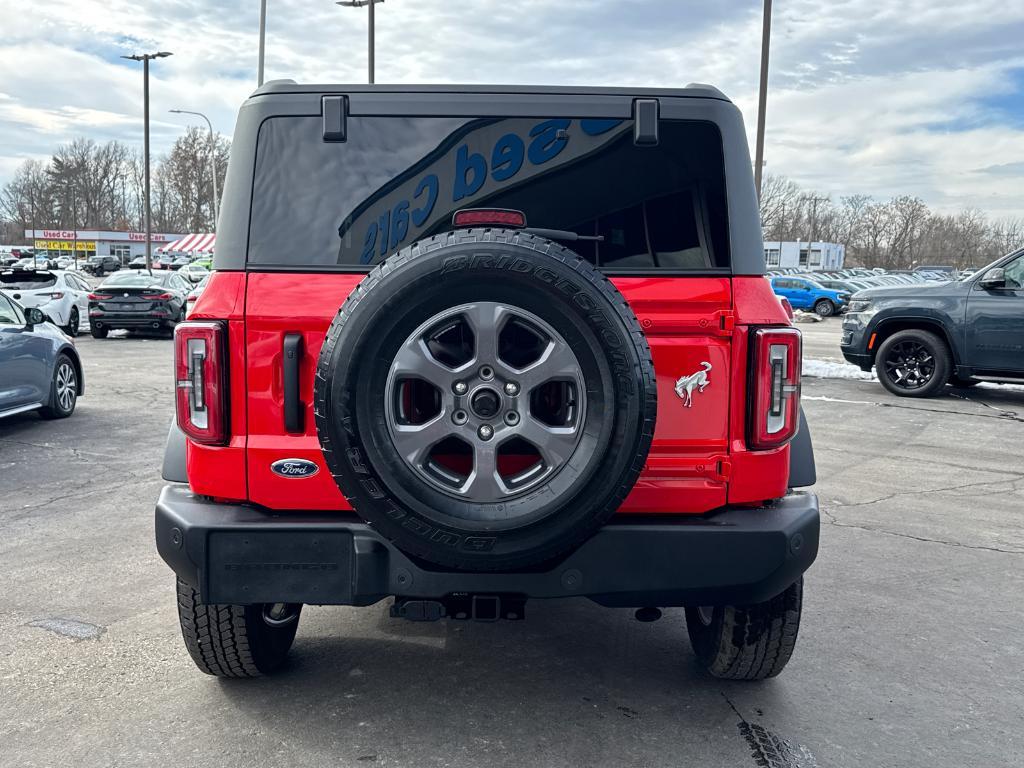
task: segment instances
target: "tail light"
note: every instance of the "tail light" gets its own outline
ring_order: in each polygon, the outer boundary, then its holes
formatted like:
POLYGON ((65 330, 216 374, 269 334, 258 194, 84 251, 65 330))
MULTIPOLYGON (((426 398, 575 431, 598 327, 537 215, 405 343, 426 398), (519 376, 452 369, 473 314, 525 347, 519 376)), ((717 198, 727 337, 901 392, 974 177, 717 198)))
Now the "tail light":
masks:
POLYGON ((147 294, 146 298, 157 300, 168 300, 173 298, 173 294, 167 292, 163 292, 158 294, 147 294))
POLYGON ((99 300, 104 300, 111 299, 112 295, 109 294, 91 293, 88 296, 89 299, 94 301, 99 300))
POLYGON ((63 298, 64 294, 63 292, 54 292, 50 293, 45 293, 41 295, 53 300, 58 300, 63 298))
POLYGON ((799 423, 799 404, 802 358, 800 331, 792 327, 759 328, 752 333, 751 379, 753 389, 750 400, 748 443, 752 449, 769 449, 783 445, 795 436, 799 423))
POLYGON ((205 444, 224 444, 228 437, 226 404, 227 388, 227 375, 225 349, 225 328, 220 322, 182 322, 175 327, 176 413, 178 426, 193 441, 205 444))
POLYGON ((526 227, 526 217, 522 211, 508 209, 460 209, 454 213, 452 223, 454 227, 491 226, 499 226, 521 228, 526 227))

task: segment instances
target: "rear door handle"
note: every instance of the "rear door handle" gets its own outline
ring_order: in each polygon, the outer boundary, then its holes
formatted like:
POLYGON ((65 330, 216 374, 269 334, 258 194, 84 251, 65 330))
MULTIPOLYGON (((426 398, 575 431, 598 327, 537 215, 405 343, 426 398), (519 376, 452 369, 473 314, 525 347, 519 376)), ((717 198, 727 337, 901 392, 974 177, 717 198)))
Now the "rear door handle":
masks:
POLYGON ((304 410, 299 391, 299 375, 300 365, 303 354, 303 336, 295 332, 284 335, 283 349, 284 428, 286 432, 295 433, 304 433, 304 410))

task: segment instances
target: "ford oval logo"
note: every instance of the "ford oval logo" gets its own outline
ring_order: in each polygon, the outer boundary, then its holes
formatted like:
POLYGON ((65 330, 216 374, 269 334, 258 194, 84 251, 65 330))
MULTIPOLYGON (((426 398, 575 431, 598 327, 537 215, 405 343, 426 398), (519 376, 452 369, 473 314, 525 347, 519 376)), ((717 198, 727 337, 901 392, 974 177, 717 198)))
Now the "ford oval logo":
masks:
POLYGON ((310 477, 318 473, 319 467, 316 463, 305 459, 292 458, 276 460, 271 465, 271 471, 280 476, 288 478, 305 478, 310 477))

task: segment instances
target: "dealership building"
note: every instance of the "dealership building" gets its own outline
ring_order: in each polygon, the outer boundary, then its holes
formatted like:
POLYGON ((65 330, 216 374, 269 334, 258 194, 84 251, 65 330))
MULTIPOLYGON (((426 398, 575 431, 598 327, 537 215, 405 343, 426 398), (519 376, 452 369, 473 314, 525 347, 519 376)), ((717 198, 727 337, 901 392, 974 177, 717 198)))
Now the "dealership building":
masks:
MULTIPOLYGON (((145 233, 127 231, 26 229, 25 235, 34 245, 36 251, 46 251, 55 256, 71 256, 75 251, 80 259, 92 256, 117 256, 124 265, 137 256, 145 255, 145 233)), ((178 233, 151 233, 151 240, 154 253, 161 247, 182 239, 185 235, 178 233)))
POLYGON ((764 241, 765 262, 768 269, 796 268, 811 271, 826 271, 843 269, 845 257, 845 244, 818 242, 811 243, 799 241, 764 241))

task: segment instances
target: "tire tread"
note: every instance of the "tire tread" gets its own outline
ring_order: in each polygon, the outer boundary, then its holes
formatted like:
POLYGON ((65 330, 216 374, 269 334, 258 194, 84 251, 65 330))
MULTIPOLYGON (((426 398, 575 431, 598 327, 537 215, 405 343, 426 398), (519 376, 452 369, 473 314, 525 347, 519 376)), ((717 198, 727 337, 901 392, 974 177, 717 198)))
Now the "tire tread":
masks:
POLYGON ((776 676, 786 667, 794 651, 799 630, 802 606, 803 577, 781 593, 762 603, 744 606, 723 606, 714 608, 716 616, 709 627, 700 621, 696 609, 688 608, 686 613, 688 632, 699 661, 713 676, 724 679, 755 681, 776 676))
POLYGON ((198 668, 209 675, 227 678, 244 678, 257 677, 263 674, 256 665, 248 641, 244 606, 234 605, 210 605, 199 602, 199 592, 178 578, 177 583, 177 601, 180 624, 186 648, 198 668))

